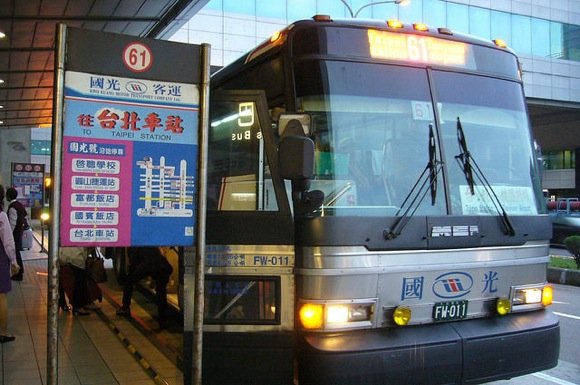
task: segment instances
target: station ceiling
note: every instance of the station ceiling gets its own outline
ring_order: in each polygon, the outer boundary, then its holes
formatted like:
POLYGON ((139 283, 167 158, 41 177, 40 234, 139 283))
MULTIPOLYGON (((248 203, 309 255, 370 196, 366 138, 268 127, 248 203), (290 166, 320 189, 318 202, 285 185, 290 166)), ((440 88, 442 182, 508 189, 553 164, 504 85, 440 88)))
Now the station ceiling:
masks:
POLYGON ((52 107, 55 37, 56 25, 60 22, 72 27, 152 38, 167 38, 168 33, 176 30, 210 0, 0 0, 0 31, 7 35, 0 39, 0 79, 4 80, 0 87, 0 129, 8 129, 20 127, 50 127, 52 122, 52 107))
MULTIPOLYGON (((56 25, 61 22, 73 27, 152 38, 167 38, 210 0, 0 0, 0 31, 5 33, 6 37, 0 40, 0 79, 4 80, 0 87, 0 129, 23 127, 50 127, 52 122, 52 106, 55 36, 56 25)), ((580 107, 576 104, 555 103, 544 100, 529 99, 528 103, 534 134, 543 151, 548 151, 573 148, 580 148, 580 107)))

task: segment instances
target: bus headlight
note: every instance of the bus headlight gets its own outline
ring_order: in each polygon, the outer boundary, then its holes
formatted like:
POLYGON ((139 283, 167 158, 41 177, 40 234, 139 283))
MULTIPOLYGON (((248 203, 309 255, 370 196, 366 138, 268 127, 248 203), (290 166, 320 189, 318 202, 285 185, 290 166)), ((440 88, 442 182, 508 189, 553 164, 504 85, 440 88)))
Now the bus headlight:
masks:
POLYGON ((328 305, 326 313, 326 318, 328 323, 343 323, 348 322, 348 318, 349 310, 348 306, 344 305, 328 305))
POLYGON ((553 298, 553 290, 552 285, 542 284, 540 285, 534 285, 514 287, 512 289, 512 311, 527 310, 548 306, 552 304, 553 298))
POLYGON ((332 330, 357 328, 370 327, 372 317, 374 310, 375 300, 370 301, 366 300, 359 302, 358 300, 346 302, 335 301, 316 303, 301 303, 299 310, 299 318, 303 328, 311 330, 317 329, 332 330))
POLYGON ((522 293, 524 297, 524 303, 540 303, 542 298, 542 290, 538 288, 533 288, 535 289, 531 289, 523 290, 522 293))
POLYGON ((328 324, 348 323, 366 321, 370 320, 372 313, 372 304, 367 303, 363 304, 355 303, 350 304, 327 304, 326 319, 328 324))

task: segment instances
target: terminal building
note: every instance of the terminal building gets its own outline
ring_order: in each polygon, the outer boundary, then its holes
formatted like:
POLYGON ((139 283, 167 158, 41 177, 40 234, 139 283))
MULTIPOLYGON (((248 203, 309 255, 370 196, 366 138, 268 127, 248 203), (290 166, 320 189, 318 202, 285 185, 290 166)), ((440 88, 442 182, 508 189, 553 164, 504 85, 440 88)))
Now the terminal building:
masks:
MULTIPOLYGON (((340 0, 190 0, 174 2, 184 4, 182 13, 176 16, 168 28, 157 33, 156 38, 194 44, 207 43, 211 44, 211 65, 218 67, 227 65, 271 36, 274 32, 283 28, 294 21, 322 14, 338 19, 352 18, 398 19, 405 23, 421 22, 433 27, 446 27, 454 31, 471 34, 487 39, 504 39, 521 59, 526 94, 534 135, 543 155, 544 168, 543 187, 556 197, 580 197, 580 0, 396 0, 390 1, 340 0)), ((40 126, 27 126, 25 120, 11 120, 0 109, 0 120, 11 130, 0 130, 1 142, 0 160, 4 166, 16 161, 46 164, 45 170, 50 170, 50 123, 40 126)), ((9 186, 10 174, 9 167, 3 167, 0 182, 9 186)))

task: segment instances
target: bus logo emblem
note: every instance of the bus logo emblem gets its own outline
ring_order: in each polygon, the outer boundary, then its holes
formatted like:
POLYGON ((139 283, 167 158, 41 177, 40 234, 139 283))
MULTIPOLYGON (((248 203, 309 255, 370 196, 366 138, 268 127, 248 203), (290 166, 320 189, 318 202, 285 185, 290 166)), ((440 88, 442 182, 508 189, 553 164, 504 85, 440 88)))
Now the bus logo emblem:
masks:
POLYGON ((466 295, 470 292, 473 285, 473 279, 469 274, 462 272, 449 272, 451 273, 446 273, 436 278, 433 287, 433 293, 440 298, 458 298, 466 295))
POLYGON ((147 87, 144 83, 136 81, 129 81, 125 86, 126 90, 134 94, 143 94, 147 91, 147 87))

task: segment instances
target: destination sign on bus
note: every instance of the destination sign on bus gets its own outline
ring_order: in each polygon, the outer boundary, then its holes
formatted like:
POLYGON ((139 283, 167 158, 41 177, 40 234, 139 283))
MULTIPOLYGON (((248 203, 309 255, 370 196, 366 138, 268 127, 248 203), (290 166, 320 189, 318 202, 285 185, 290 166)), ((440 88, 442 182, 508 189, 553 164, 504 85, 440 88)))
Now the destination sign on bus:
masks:
POLYGON ((475 64, 468 44, 459 42, 436 38, 431 36, 426 36, 374 30, 370 29, 368 35, 370 54, 372 58, 405 61, 468 68, 474 68, 475 64))

